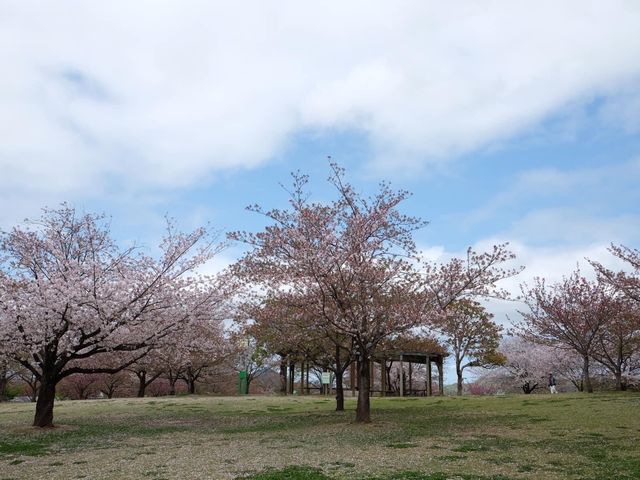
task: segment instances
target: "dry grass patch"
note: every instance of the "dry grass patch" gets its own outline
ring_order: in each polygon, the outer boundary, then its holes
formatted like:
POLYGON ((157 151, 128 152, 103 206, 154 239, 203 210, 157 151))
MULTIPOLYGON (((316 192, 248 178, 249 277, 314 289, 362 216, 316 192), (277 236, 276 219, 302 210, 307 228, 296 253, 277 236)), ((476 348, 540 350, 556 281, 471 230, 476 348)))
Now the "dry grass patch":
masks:
MULTIPOLYGON (((640 396, 629 394, 598 395, 524 396, 468 398, 373 399, 374 424, 354 425, 353 412, 333 413, 333 402, 315 397, 245 397, 239 398, 195 397, 72 402, 60 402, 56 409, 56 420, 66 428, 40 431, 25 427, 33 414, 31 405, 0 404, 0 478, 102 479, 121 478, 171 479, 176 478, 300 478, 338 478, 432 480, 452 478, 468 479, 536 479, 559 478, 593 480, 601 478, 640 479, 640 419, 637 414, 640 396)), ((354 410, 354 400, 347 400, 347 410, 354 410)))

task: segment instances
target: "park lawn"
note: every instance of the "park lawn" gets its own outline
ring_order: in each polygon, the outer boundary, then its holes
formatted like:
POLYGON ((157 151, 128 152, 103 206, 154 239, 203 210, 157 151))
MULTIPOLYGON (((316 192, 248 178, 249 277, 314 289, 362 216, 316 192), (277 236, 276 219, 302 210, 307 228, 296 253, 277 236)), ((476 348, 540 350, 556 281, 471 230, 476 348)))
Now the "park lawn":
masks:
POLYGON ((640 394, 597 394, 523 395, 486 397, 376 398, 372 400, 373 422, 367 425, 353 424, 355 401, 347 398, 347 412, 335 413, 333 400, 321 397, 176 397, 58 402, 54 410, 57 428, 42 430, 30 428, 34 405, 0 403, 0 479, 38 478, 63 479, 141 478, 145 479, 242 478, 257 480, 292 479, 321 480, 347 478, 376 480, 605 479, 640 479, 640 394))

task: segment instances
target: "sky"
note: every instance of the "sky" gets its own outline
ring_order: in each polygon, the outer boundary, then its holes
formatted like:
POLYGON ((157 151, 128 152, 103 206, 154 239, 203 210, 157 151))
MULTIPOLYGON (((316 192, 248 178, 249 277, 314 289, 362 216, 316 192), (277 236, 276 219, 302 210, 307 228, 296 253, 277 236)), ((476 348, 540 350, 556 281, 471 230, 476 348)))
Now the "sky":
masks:
MULTIPOLYGON (((555 281, 579 265, 591 276, 585 257, 618 267, 606 247, 613 242, 640 248, 640 1, 492 1, 368 0, 308 2, 292 1, 58 1, 0 0, 0 228, 7 230, 26 218, 37 218, 42 207, 68 202, 82 210, 108 213, 117 240, 155 246, 162 235, 165 215, 173 216, 185 231, 206 223, 219 230, 260 230, 265 221, 244 209, 255 202, 267 208, 286 206, 286 194, 280 186, 295 169, 311 174, 314 199, 332 198, 326 183, 329 156, 346 168, 349 181, 364 194, 373 193, 382 179, 413 193, 402 209, 431 223, 415 237, 420 248, 434 261, 508 240, 526 271, 503 285, 517 294, 519 284, 540 275, 555 281)), ((237 259, 243 247, 233 244, 208 268, 213 271, 237 259)), ((493 302, 490 307, 502 323, 518 304, 493 302)))

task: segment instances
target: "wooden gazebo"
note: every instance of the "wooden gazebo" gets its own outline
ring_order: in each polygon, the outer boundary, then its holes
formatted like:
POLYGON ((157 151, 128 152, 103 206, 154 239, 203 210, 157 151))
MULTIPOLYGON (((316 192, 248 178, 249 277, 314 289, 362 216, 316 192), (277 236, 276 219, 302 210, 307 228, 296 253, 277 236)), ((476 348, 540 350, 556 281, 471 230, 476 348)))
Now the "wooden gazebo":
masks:
POLYGON ((411 395, 422 393, 427 396, 433 396, 432 382, 433 384, 432 365, 435 364, 438 372, 438 394, 442 395, 444 390, 443 371, 444 358, 448 355, 444 351, 430 352, 400 351, 387 351, 372 358, 372 375, 373 373, 373 366, 376 362, 380 367, 380 395, 384 397, 389 393, 387 382, 387 375, 386 368, 387 362, 399 362, 401 375, 404 377, 404 366, 406 362, 409 366, 408 377, 408 392, 405 391, 405 379, 401 378, 399 385, 399 396, 403 397, 407 393, 411 395), (425 390, 418 390, 413 388, 413 364, 422 364, 426 365, 426 369, 425 390))
MULTIPOLYGON (((443 395, 444 389, 443 366, 444 360, 448 355, 446 348, 442 345, 433 336, 408 333, 382 342, 377 350, 376 354, 372 356, 370 364, 371 394, 378 394, 383 397, 389 395, 409 396, 414 395, 433 396, 433 365, 435 364, 438 374, 438 384, 437 395, 443 395), (413 364, 426 365, 425 379, 425 389, 415 389, 413 364), (389 372, 393 363, 399 363, 398 388, 391 389, 389 372), (405 364, 408 364, 408 375, 405 376, 405 364), (379 388, 376 388, 376 378, 379 378, 379 388), (379 377, 377 377, 376 364, 379 371, 379 377), (404 386, 406 378, 408 385, 404 386)), ((357 385, 355 372, 356 368, 355 362, 351 367, 351 385, 352 395, 354 395, 357 385)))

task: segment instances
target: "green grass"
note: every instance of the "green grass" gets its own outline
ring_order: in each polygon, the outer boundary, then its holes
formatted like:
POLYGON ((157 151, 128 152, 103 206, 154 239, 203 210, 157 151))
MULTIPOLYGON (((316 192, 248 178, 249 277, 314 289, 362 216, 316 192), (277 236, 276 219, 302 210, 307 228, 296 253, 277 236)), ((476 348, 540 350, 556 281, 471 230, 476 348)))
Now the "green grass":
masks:
POLYGON ((323 480, 331 478, 323 474, 320 470, 315 468, 293 466, 278 470, 274 469, 269 469, 263 472, 253 475, 245 477, 244 478, 252 480, 323 480))
POLYGON ((246 397, 242 398, 190 397, 64 402, 56 404, 55 417, 58 428, 41 430, 29 427, 34 405, 0 403, 0 478, 123 478, 186 478, 205 475, 211 478, 282 479, 438 480, 442 479, 485 480, 565 478, 579 480, 614 479, 619 480, 640 479, 640 394, 586 394, 450 398, 372 399, 374 422, 365 426, 353 423, 355 400, 347 399, 347 412, 335 413, 333 401, 311 397, 246 397))
POLYGON ((44 455, 47 451, 46 446, 49 442, 49 439, 43 440, 37 438, 24 441, 8 438, 10 439, 3 440, 0 444, 0 456, 7 455, 14 455, 18 454, 26 456, 33 456, 44 455))

